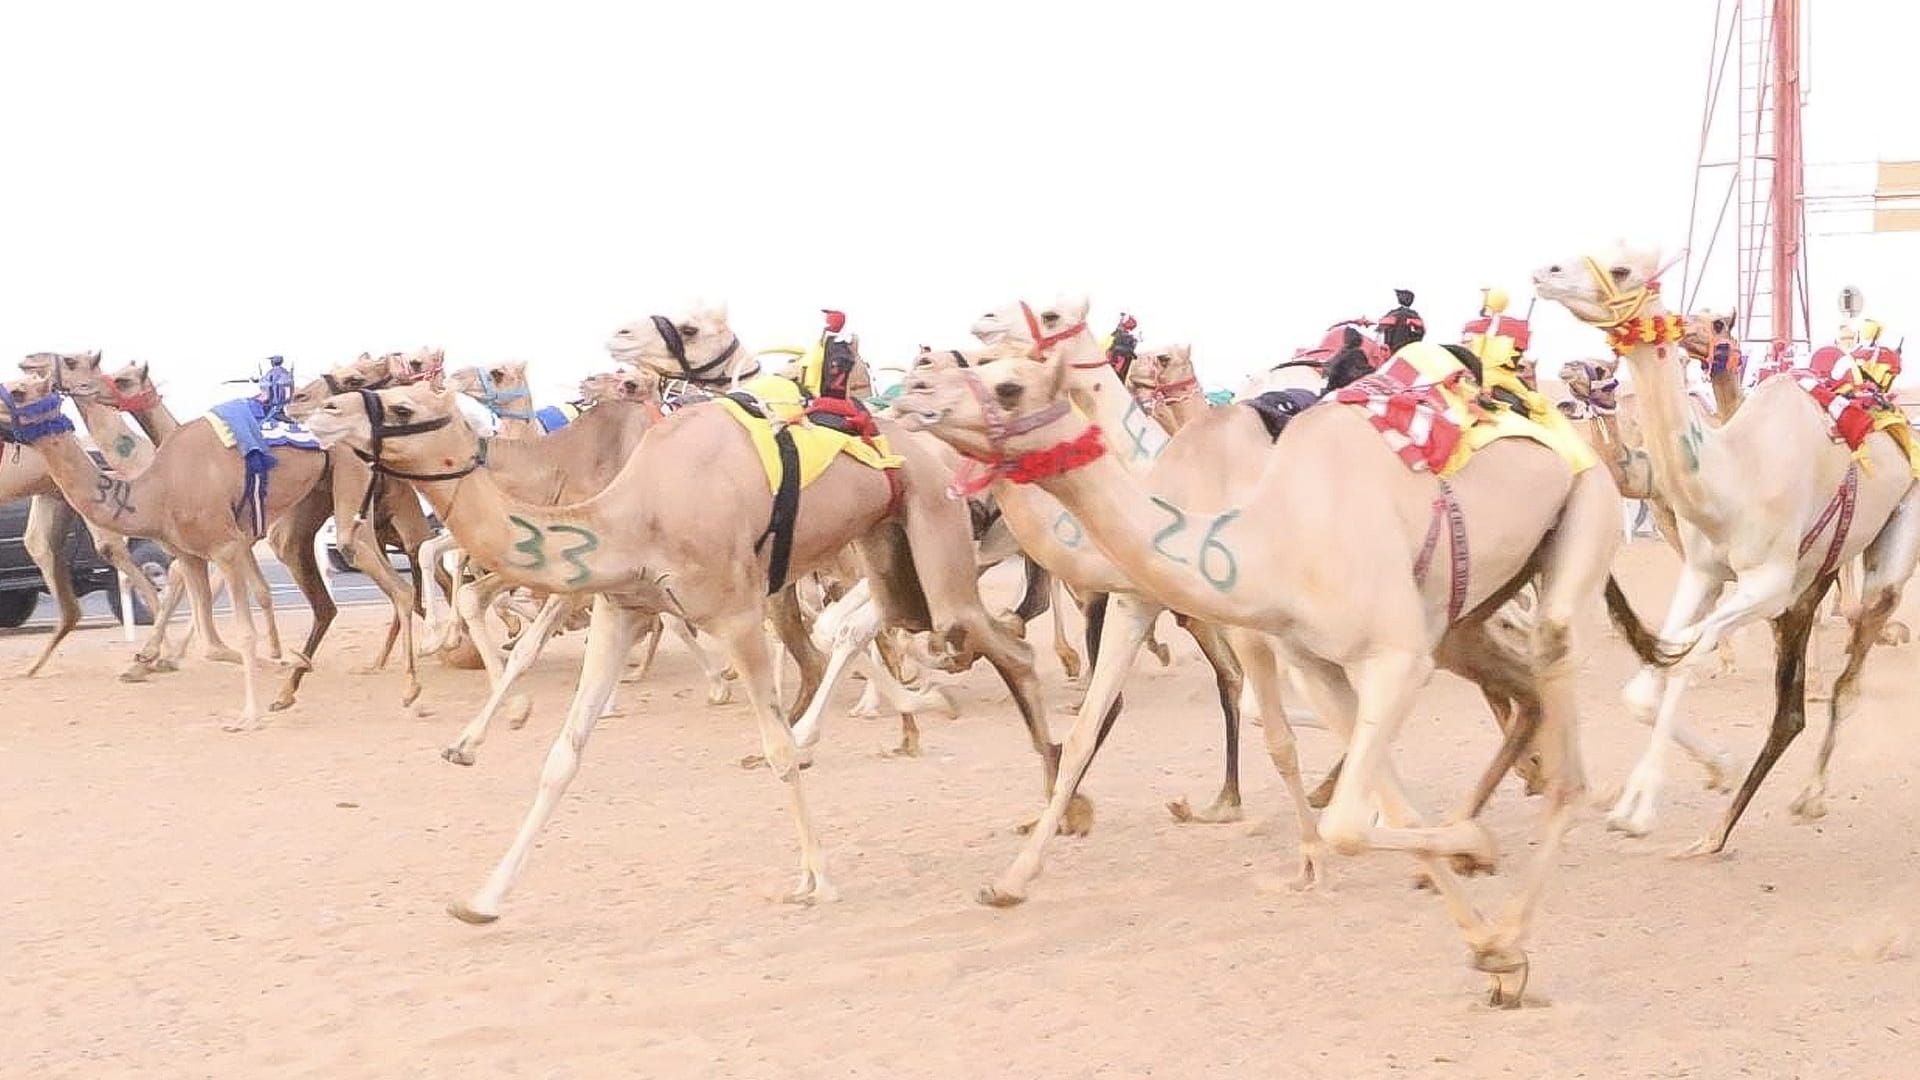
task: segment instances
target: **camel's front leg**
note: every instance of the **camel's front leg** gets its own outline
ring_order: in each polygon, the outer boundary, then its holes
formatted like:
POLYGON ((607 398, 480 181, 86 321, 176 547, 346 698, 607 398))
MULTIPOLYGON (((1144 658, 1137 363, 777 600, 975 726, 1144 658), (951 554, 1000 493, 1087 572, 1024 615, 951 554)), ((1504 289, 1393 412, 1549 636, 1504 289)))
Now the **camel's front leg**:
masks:
POLYGON ((1073 604, 1060 602, 1071 597, 1064 584, 1056 579, 1050 590, 1054 595, 1050 604, 1052 615, 1054 651, 1071 685, 1083 686, 1081 657, 1073 648, 1066 629, 1065 611, 1073 604))
POLYGON ((644 613, 618 607, 601 595, 595 599, 581 678, 565 722, 546 758, 535 799, 511 845, 479 891, 467 903, 455 902, 447 910, 456 918, 475 925, 497 920, 502 902, 517 881, 532 847, 578 770, 582 752, 596 722, 617 684, 626 656, 647 618, 644 613))
MULTIPOLYGON (((438 584, 438 574, 428 573, 421 596, 423 608, 424 640, 420 648, 423 655, 433 655, 451 645, 454 620, 450 591, 444 598, 438 584)), ((438 568, 445 573, 455 588, 464 576, 465 556, 449 531, 427 539, 420 547, 420 561, 428 568, 438 568)))
POLYGON ((1050 800, 1010 867, 993 883, 978 892, 980 902, 994 906, 1009 906, 1022 902, 1033 879, 1041 872, 1048 843, 1056 835, 1098 746, 1109 710, 1118 698, 1126 675, 1130 672, 1148 632, 1162 609, 1136 597, 1119 594, 1110 596, 1100 630, 1099 647, 1093 665, 1089 689, 1065 743, 1058 754, 1057 774, 1052 778, 1050 800))
POLYGON ((37 673, 80 620, 81 608, 74 587, 65 539, 66 528, 72 513, 58 496, 41 495, 32 497, 23 540, 28 554, 55 599, 59 614, 55 628, 35 661, 23 672, 23 677, 32 677, 37 673))
MULTIPOLYGON (((443 760, 470 767, 475 761, 475 751, 485 738, 491 722, 520 676, 535 662, 550 638, 554 627, 576 607, 577 598, 555 593, 548 598, 529 629, 521 635, 508 656, 502 676, 493 686, 485 703, 453 743, 442 751, 443 760)), ((522 694, 517 700, 519 718, 524 718, 531 704, 522 694)))
MULTIPOLYGON (((203 641, 203 657, 211 662, 244 663, 242 653, 225 644, 220 635, 213 611, 218 594, 210 577, 208 560, 194 557, 182 557, 175 564, 184 563, 183 577, 187 588, 194 628, 203 641)), ((237 609, 241 601, 234 595, 232 582, 226 581, 223 572, 221 586, 228 594, 231 602, 237 609)), ((187 644, 183 639, 182 648, 187 644)))
MULTIPOLYGON (((1608 816, 1609 828, 1641 837, 1653 827, 1668 748, 1677 741, 1708 768, 1710 788, 1721 790, 1727 782, 1732 766, 1725 753, 1693 739, 1680 727, 1677 703, 1699 654, 1697 650, 1672 671, 1643 667, 1626 688, 1624 695, 1630 714, 1655 730, 1608 816)), ((1689 565, 1683 567, 1661 631, 1662 640, 1675 641, 1711 607, 1724 582, 1716 575, 1689 565)))
POLYGON ((781 714, 773 694, 772 660, 760 618, 756 615, 738 615, 719 621, 712 629, 727 644, 733 665, 740 673, 761 737, 763 754, 776 777, 787 783, 800 849, 800 873, 795 887, 785 899, 802 903, 837 900, 838 893, 828 877, 825 859, 811 821, 802 787, 801 758, 791 729, 781 714))
MULTIPOLYGON (((1177 822, 1226 823, 1241 820, 1241 795, 1239 787, 1239 735, 1243 690, 1249 680, 1243 677, 1243 668, 1221 628, 1182 616, 1176 616, 1176 622, 1191 635, 1214 672, 1224 724, 1225 763, 1222 787, 1211 805, 1198 812, 1193 811, 1185 797, 1171 802, 1167 808, 1177 822)), ((1281 709, 1277 694, 1269 703, 1255 707, 1281 709)), ((1284 713, 1278 713, 1279 722, 1285 725, 1284 713)), ((1290 744, 1292 736, 1289 730, 1286 738, 1290 744)))
POLYGON ((1269 635, 1249 630, 1226 630, 1224 636, 1248 681, 1253 684, 1262 714, 1266 719, 1263 730, 1268 752, 1293 802, 1300 836, 1300 874, 1295 887, 1310 888, 1321 879, 1324 848, 1319 836, 1314 810, 1309 803, 1299 765, 1296 741, 1283 706, 1279 659, 1269 635))

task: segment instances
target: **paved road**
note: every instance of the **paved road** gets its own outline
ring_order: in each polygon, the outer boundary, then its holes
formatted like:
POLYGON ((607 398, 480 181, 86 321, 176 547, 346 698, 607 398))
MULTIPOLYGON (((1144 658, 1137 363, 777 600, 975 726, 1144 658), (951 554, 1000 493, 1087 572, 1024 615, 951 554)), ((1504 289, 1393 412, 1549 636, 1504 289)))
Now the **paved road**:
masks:
MULTIPOLYGON (((335 574, 323 561, 322 568, 337 603, 342 607, 386 602, 386 598, 368 577, 358 572, 335 574)), ((306 604, 283 564, 264 554, 259 561, 271 589, 276 611, 306 610, 306 604)), ((116 623, 104 592, 97 592, 82 598, 83 626, 116 623)), ((54 606, 50 597, 43 594, 38 608, 23 628, 12 633, 49 629, 53 624, 54 606)), ((215 608, 217 614, 223 614, 230 610, 223 593, 215 608)), ((179 626, 188 613, 184 602, 175 619, 179 626)), ((396 557, 392 561, 397 571, 403 570, 406 560, 396 557)))

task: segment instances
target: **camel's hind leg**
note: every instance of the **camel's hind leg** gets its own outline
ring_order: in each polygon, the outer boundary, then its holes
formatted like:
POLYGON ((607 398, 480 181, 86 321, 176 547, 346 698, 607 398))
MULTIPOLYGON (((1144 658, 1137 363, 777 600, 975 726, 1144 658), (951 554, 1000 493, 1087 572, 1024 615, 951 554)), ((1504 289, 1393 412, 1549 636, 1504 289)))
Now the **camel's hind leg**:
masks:
POLYGON ((579 597, 555 594, 548 597, 531 626, 521 634, 510 652, 500 679, 495 682, 485 703, 452 744, 442 751, 443 760, 469 767, 475 763, 475 751, 485 738, 492 720, 517 680, 542 652, 556 625, 577 608, 579 597))
POLYGON ((1098 747, 1110 711, 1117 702, 1121 684, 1135 662, 1148 631, 1162 609, 1131 595, 1110 594, 1104 616, 1100 621, 1098 649, 1092 667, 1088 694, 1055 761, 1058 774, 1051 778, 1051 798, 1012 864, 1001 874, 994 884, 982 887, 976 896, 983 904, 1007 907, 1024 901, 1029 886, 1042 868, 1047 846, 1068 815, 1069 804, 1098 747))
POLYGON ((1049 590, 1053 630, 1053 648, 1070 684, 1077 686, 1084 685, 1082 678, 1083 667, 1081 657, 1074 649, 1067 633, 1064 615, 1068 608, 1078 606, 1072 603, 1072 594, 1064 583, 1055 578, 1049 590), (1063 599, 1070 602, 1062 603, 1063 599))
POLYGON ((450 592, 444 598, 438 585, 442 572, 447 575, 450 583, 459 581, 463 575, 465 556, 450 532, 444 532, 426 540, 421 546, 419 557, 432 571, 424 585, 420 598, 423 604, 424 640, 420 647, 422 653, 430 655, 444 649, 451 641, 453 618, 450 592))
POLYGON ((32 497, 24 537, 24 546, 55 600, 59 615, 54 629, 35 661, 25 671, 22 677, 32 677, 39 671, 80 620, 81 612, 79 601, 73 586, 71 568, 65 541, 67 528, 73 516, 72 510, 59 496, 40 495, 32 497))
POLYGON ((379 657, 366 671, 379 671, 384 665, 397 635, 401 643, 404 667, 403 706, 411 705, 419 696, 421 689, 417 674, 412 617, 416 604, 416 598, 412 585, 394 572, 370 524, 364 522, 352 530, 351 548, 357 564, 379 587, 393 608, 386 640, 379 657))
POLYGON ((1900 600, 1902 591, 1920 556, 1920 498, 1911 490, 1898 506, 1866 552, 1863 560, 1864 576, 1858 588, 1858 609, 1848 613, 1852 621, 1846 666, 1833 685, 1829 706, 1829 724, 1818 755, 1813 778, 1792 805, 1792 812, 1807 821, 1824 816, 1830 762, 1841 724, 1857 706, 1859 678, 1867 656, 1900 600))
POLYGON ((661 621, 667 630, 673 633, 693 658, 708 683, 706 700, 709 705, 723 705, 731 702, 732 696, 727 665, 716 661, 698 640, 694 630, 683 618, 670 614, 664 614, 661 621))
MULTIPOLYGON (((270 711, 280 711, 290 707, 306 674, 312 670, 314 657, 337 613, 337 606, 328 589, 315 555, 315 538, 332 510, 326 490, 317 488, 269 529, 269 540, 277 556, 288 569, 311 612, 312 622, 302 649, 294 654, 292 667, 270 711)), ((257 587, 264 592, 267 586, 263 577, 257 577, 257 587)))
POLYGON ((242 542, 236 542, 237 551, 223 555, 216 560, 232 601, 233 612, 240 631, 240 654, 243 673, 244 699, 243 710, 237 722, 224 725, 227 731, 244 731, 256 728, 260 720, 256 683, 258 662, 257 651, 257 634, 250 596, 252 579, 258 575, 257 565, 249 572, 247 564, 254 561, 251 547, 242 542))
POLYGON ((1714 854, 1723 850, 1731 832, 1774 764, 1805 726, 1805 652, 1819 608, 1834 580, 1831 573, 1818 578, 1786 612, 1773 620, 1776 646, 1775 673, 1775 710, 1768 737, 1730 805, 1718 829, 1677 854, 1684 856, 1714 854))
MULTIPOLYGON (((1168 808, 1175 821, 1183 822, 1223 823, 1237 821, 1242 817, 1238 770, 1242 688, 1246 680, 1235 648, 1229 646, 1228 636, 1211 624, 1176 615, 1176 622, 1193 637, 1213 671, 1224 721, 1224 775, 1221 789, 1210 806, 1198 812, 1193 811, 1185 798, 1169 802, 1168 808)), ((1261 703, 1262 711, 1272 708, 1285 726, 1277 689, 1271 701, 1261 703)), ((1284 738, 1291 742, 1291 730, 1284 738)), ((1269 749, 1274 744, 1270 734, 1269 749)), ((1299 773, 1295 760, 1295 777, 1299 773)))
POLYGON ((479 891, 466 903, 454 902, 448 912, 462 921, 478 924, 497 920, 502 901, 514 886, 537 839, 578 770, 582 752, 594 726, 617 683, 628 652, 646 621, 645 613, 618 607, 602 595, 595 600, 581 677, 567 717, 545 760, 537 795, 511 845, 479 891))
MULTIPOLYGON (((768 599, 769 614, 781 642, 799 668, 800 682, 794 702, 788 711, 789 722, 797 721, 819 686, 825 674, 826 658, 812 643, 808 625, 799 603, 797 589, 791 584, 768 599)), ((779 701, 776 682, 769 685, 770 700, 779 701)), ((777 679, 777 668, 769 665, 769 675, 777 679)))

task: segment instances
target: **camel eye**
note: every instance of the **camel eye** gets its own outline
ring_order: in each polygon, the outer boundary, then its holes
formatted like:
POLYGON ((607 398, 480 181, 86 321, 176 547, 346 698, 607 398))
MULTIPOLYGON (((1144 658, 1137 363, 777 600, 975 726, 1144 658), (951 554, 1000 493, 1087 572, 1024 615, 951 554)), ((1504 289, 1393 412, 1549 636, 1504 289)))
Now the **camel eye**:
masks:
POLYGON ((1060 317, 1055 311, 1048 311, 1043 313, 1041 318, 1043 322, 1049 326, 1055 325, 1059 321, 1060 317))
POLYGON ((1020 384, 1013 382, 998 383, 994 388, 995 396, 1004 407, 1012 407, 1018 404, 1023 394, 1023 388, 1020 384))
POLYGON ((391 410, 396 417, 404 421, 410 419, 414 414, 414 410, 409 406, 402 404, 393 406, 392 405, 391 410))
POLYGON ((490 373, 491 379, 496 382, 502 381, 506 378, 504 369, 493 369, 490 373))
POLYGON ((1617 266, 1610 269, 1610 273, 1612 278, 1616 284, 1623 284, 1628 281, 1631 275, 1631 269, 1626 267, 1617 266))
POLYGON ((686 340, 690 340, 698 336, 698 327, 694 326, 690 324, 682 325, 677 328, 681 337, 686 340))

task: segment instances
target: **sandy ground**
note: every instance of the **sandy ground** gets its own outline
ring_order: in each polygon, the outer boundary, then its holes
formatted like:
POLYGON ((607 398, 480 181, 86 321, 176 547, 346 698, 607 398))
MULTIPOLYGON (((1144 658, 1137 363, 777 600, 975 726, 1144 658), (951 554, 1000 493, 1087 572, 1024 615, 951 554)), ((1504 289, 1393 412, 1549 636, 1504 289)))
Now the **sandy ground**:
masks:
MULTIPOLYGON (((1823 717, 1789 754, 1722 859, 1671 861, 1665 854, 1705 831, 1725 804, 1679 761, 1653 838, 1627 839, 1584 810, 1535 935, 1529 1008, 1494 1012, 1437 900, 1408 888, 1411 863, 1391 854, 1337 860, 1321 893, 1289 893, 1297 833, 1252 726, 1245 771, 1249 820, 1228 826, 1174 825, 1162 804, 1176 795, 1209 798, 1218 782, 1221 734, 1203 664, 1183 637, 1172 668, 1141 670, 1128 688, 1130 709, 1088 782, 1100 814, 1093 836, 1063 842, 1023 908, 989 911, 970 898, 1017 850, 1008 826, 1036 808, 1038 771, 1006 694, 983 666, 960 683, 961 719, 929 722, 921 760, 883 760, 892 722, 834 718, 806 782, 844 900, 812 909, 778 904, 796 856, 784 797, 770 776, 734 765, 758 740, 741 706, 704 706, 696 669, 674 642, 589 745, 585 767, 499 924, 480 929, 452 921, 443 905, 475 888, 517 827, 577 668, 579 639, 562 640, 535 673, 536 717, 523 732, 498 731, 471 770, 444 764, 436 753, 483 695, 477 675, 428 667, 424 718, 398 709, 394 678, 349 674, 377 642, 378 610, 349 611, 297 709, 244 736, 218 729, 238 700, 237 670, 200 663, 144 687, 111 679, 126 649, 109 629, 85 631, 40 681, 0 683, 0 1077, 1241 1077, 1884 1077, 1907 1074, 1920 1031, 1920 838, 1911 648, 1876 653, 1861 713, 1842 741, 1830 817, 1797 825, 1784 810, 1806 775, 1823 717)), ((1469 686, 1443 674, 1422 697, 1396 756, 1421 805, 1437 813, 1462 791, 1494 742, 1484 709, 1469 686)), ((1598 787, 1618 784, 1645 739, 1615 705, 1631 659, 1595 622, 1582 687, 1588 764, 1598 787)), ((1769 635, 1743 636, 1740 674, 1698 686, 1688 713, 1746 763, 1769 715, 1769 635)), ((1651 620, 1665 601, 1675 562, 1662 546, 1641 541, 1622 559, 1630 593, 1651 620)), ((1524 855, 1533 808, 1509 780, 1489 813, 1510 856, 1524 855)), ((1044 647, 1039 660, 1060 738, 1065 679, 1044 647)), ((1302 755, 1316 774, 1336 756, 1328 734, 1303 730, 1302 755)), ((22 667, 37 638, 0 636, 0 667, 22 667)), ((1506 875, 1474 882, 1484 906, 1513 886, 1506 875)), ((1829 626, 1818 637, 1831 675, 1842 632, 1829 626)))

